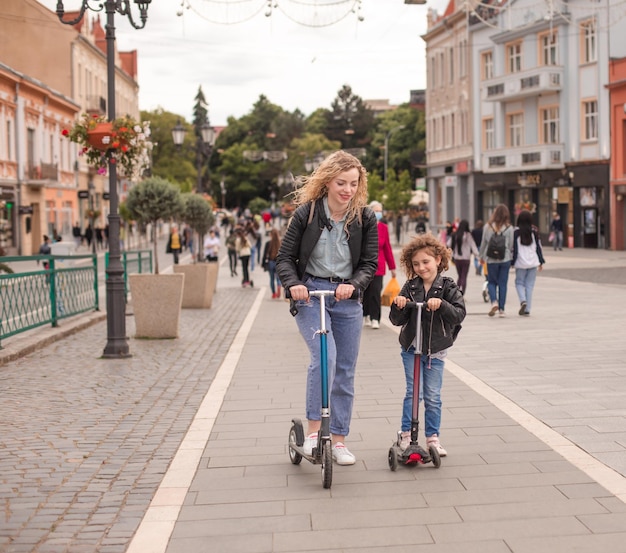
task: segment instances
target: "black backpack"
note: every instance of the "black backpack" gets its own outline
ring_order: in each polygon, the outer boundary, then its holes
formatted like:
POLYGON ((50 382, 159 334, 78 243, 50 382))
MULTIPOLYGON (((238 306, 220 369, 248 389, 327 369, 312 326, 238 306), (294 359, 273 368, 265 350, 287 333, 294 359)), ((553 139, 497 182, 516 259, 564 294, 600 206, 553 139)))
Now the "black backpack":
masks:
POLYGON ((492 225, 491 227, 494 232, 490 238, 487 247, 486 253, 488 257, 494 259, 498 260, 502 260, 505 258, 505 254, 506 242, 504 234, 501 232, 496 232, 492 225))

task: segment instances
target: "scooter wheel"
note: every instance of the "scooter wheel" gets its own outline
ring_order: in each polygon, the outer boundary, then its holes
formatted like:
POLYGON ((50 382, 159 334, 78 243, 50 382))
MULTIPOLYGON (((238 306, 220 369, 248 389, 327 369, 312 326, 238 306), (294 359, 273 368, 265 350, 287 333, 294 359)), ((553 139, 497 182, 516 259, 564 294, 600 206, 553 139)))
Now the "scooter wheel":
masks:
POLYGON ((321 469, 322 477, 323 488, 328 489, 331 487, 332 483, 333 459, 332 461, 332 448, 331 441, 329 440, 322 443, 322 465, 321 469))
POLYGON ((429 448, 429 452, 431 459, 432 462, 435 468, 439 468, 441 465, 441 458, 437 450, 434 446, 430 446, 429 448))
POLYGON ((297 436, 297 430, 294 424, 292 426, 289 433, 289 456, 292 464, 297 465, 301 463, 302 459, 302 455, 297 452, 292 446, 296 446, 298 441, 297 436))
POLYGON ((389 449, 388 456, 388 462, 390 470, 395 472, 397 470, 398 466, 398 461, 396 453, 396 452, 393 446, 389 449))

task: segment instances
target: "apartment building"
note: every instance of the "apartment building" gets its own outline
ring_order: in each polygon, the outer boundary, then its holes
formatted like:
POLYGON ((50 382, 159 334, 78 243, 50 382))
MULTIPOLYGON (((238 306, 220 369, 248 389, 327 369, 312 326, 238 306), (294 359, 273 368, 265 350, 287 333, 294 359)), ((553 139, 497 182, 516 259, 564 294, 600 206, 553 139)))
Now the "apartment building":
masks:
POLYGON ((430 200, 430 223, 432 228, 443 228, 447 221, 452 221, 457 217, 473 220, 475 211, 472 166, 473 149, 471 138, 471 95, 470 50, 467 13, 463 1, 451 0, 441 17, 432 8, 428 13, 427 31, 423 38, 426 43, 427 77, 426 102, 426 159, 427 163, 426 182, 430 200))
POLYGON ((610 199, 609 204, 611 216, 610 233, 610 241, 611 249, 620 250, 626 249, 626 57, 611 59, 609 68, 610 80, 608 87, 610 96, 612 140, 610 184, 610 199))
MULTIPOLYGON (((4 0, 0 23, 0 61, 13 71, 23 75, 65 98, 69 98, 79 107, 75 111, 75 119, 83 112, 107 116, 107 65, 105 32, 98 15, 88 11, 80 22, 73 26, 62 24, 56 14, 34 0, 4 0)), ((64 138, 60 143, 68 145, 69 157, 67 161, 58 156, 45 161, 58 169, 46 172, 41 191, 45 199, 43 232, 51 234, 53 230, 63 236, 70 236, 72 224, 78 221, 83 229, 87 224, 86 214, 89 207, 100 213, 93 226, 105 227, 109 210, 108 201, 108 178, 93 174, 77 153, 77 147, 64 138), (72 173, 71 183, 66 177, 66 173, 72 173)), ((115 51, 116 84, 115 88, 116 116, 128 114, 139 120, 137 72, 137 51, 121 52, 115 51)), ((47 144, 51 139, 25 119, 24 136, 32 132, 35 152, 53 151, 47 144)), ((26 164, 41 161, 22 157, 20 162, 26 164)), ((117 184, 123 189, 129 184, 121 179, 117 184)), ((76 12, 66 14, 67 21, 76 16, 76 12)), ((25 165, 24 171, 27 175, 29 168, 25 165)))
POLYGON ((607 248, 623 242, 623 230, 613 230, 615 209, 624 209, 617 199, 623 174, 615 175, 615 186, 611 188, 611 150, 615 151, 613 124, 621 124, 622 118, 611 117, 618 100, 611 102, 609 90, 622 90, 609 76, 610 59, 626 56, 626 34, 618 30, 626 14, 624 4, 615 0, 570 0, 566 2, 525 0, 485 0, 470 3, 451 0, 442 16, 430 11, 428 32, 424 37, 427 43, 428 82, 427 113, 429 190, 436 193, 433 214, 439 224, 456 216, 487 220, 496 204, 508 204, 514 219, 521 209, 531 209, 545 242, 554 213, 558 212, 565 224, 566 244, 571 247, 607 248), (470 160, 468 164, 469 175, 464 174, 465 165, 452 154, 452 144, 459 134, 451 124, 453 107, 451 95, 456 91, 457 96, 468 92, 470 160), (469 55, 467 76, 452 81, 452 48, 461 42, 465 25, 469 55), (467 199, 459 182, 466 182, 467 199))

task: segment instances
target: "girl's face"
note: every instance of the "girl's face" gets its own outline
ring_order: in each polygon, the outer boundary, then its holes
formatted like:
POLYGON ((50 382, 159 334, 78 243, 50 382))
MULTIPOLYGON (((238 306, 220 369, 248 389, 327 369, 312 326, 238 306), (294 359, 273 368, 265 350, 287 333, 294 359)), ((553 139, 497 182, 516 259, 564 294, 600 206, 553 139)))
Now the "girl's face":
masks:
POLYGON ((349 203, 356 193, 358 188, 359 176, 359 169, 353 168, 341 173, 331 180, 327 186, 329 203, 336 209, 347 209, 349 203))
POLYGON ((414 273, 421 277, 425 284, 432 284, 437 277, 439 264, 441 263, 441 256, 433 256, 427 249, 423 248, 414 253, 412 260, 412 266, 414 273))

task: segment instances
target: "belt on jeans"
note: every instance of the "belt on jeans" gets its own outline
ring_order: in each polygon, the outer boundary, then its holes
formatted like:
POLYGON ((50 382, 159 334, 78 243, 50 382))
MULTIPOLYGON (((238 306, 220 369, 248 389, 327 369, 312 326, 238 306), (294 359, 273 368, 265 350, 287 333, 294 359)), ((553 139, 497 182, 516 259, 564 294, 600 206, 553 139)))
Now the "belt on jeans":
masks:
POLYGON ((333 276, 329 277, 321 277, 313 275, 310 275, 311 277, 319 279, 328 281, 332 283, 342 284, 346 283, 350 283, 350 279, 347 279, 333 276))

